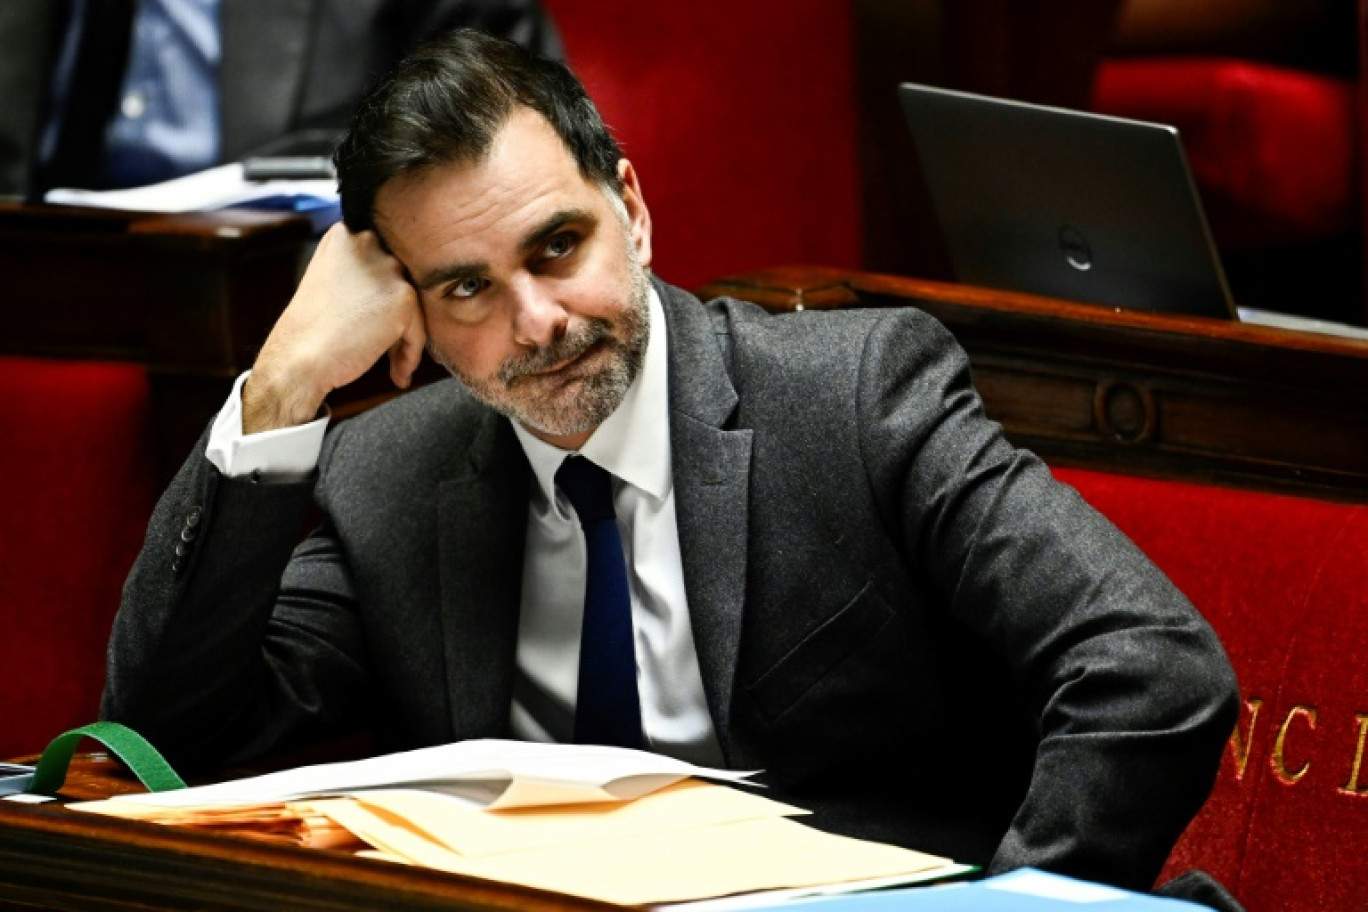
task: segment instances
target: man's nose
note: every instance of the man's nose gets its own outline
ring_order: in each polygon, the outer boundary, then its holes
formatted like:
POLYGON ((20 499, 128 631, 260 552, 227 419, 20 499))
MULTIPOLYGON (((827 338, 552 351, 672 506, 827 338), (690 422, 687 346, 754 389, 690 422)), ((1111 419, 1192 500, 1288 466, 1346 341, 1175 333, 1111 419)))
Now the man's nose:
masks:
POLYGON ((544 347, 564 335, 568 326, 569 316, 546 282, 540 282, 534 277, 528 276, 511 284, 513 333, 518 345, 534 348, 544 347))

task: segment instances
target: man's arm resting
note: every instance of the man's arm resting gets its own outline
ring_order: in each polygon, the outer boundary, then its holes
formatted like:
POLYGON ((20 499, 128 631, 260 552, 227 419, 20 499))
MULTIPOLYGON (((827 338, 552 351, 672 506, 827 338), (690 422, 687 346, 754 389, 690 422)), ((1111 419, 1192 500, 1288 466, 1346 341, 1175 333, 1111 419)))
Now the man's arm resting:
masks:
POLYGON ((169 755, 193 763, 220 763, 277 748, 282 740, 329 726, 347 708, 361 705, 361 642, 350 576, 337 544, 324 528, 291 555, 312 502, 312 473, 325 423, 316 419, 329 392, 354 381, 388 352, 393 381, 407 387, 426 340, 422 311, 400 263, 383 250, 374 232, 351 233, 339 223, 323 236, 292 300, 273 327, 249 375, 240 380, 226 409, 157 505, 142 552, 129 579, 111 639, 104 714, 139 728, 169 755))
POLYGON ((865 446, 878 490, 899 491, 904 514, 889 519, 904 528, 912 558, 931 573, 935 587, 949 598, 952 613, 1004 659, 1036 718, 1040 739, 1029 789, 990 866, 993 871, 1029 865, 1136 889, 1148 889, 1176 839, 1208 794, 1238 707, 1234 675, 1214 632, 1189 602, 1134 545, 1071 490, 1057 483, 1037 457, 1009 446, 996 423, 988 421, 970 384, 967 360, 945 331, 927 318, 890 322, 871 344, 862 400, 892 404, 869 424, 865 446), (922 361, 907 367, 907 352, 918 352, 922 361))
POLYGON ((190 768, 230 763, 277 749, 284 743, 333 725, 322 708, 355 705, 350 699, 323 700, 323 691, 350 696, 360 685, 359 639, 351 609, 349 579, 329 537, 319 533, 298 548, 292 572, 292 557, 312 505, 313 478, 292 472, 293 481, 263 483, 262 479, 282 475, 270 462, 256 460, 230 444, 228 450, 246 475, 226 477, 197 448, 157 504, 142 551, 127 582, 111 638, 102 714, 138 729, 177 763, 190 768))

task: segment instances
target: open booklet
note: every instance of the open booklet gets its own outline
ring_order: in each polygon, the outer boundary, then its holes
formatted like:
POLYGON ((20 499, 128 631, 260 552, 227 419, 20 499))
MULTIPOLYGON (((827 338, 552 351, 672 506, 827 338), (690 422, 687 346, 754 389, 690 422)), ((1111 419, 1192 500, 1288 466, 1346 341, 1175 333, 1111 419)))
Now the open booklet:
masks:
POLYGON ((807 812, 730 785, 745 783, 750 773, 705 768, 646 752, 614 748, 489 740, 464 742, 348 763, 313 766, 197 788, 73 804, 72 809, 357 852, 362 855, 628 905, 680 902, 772 890, 825 892, 949 877, 972 869, 938 856, 824 833, 791 819, 807 812))

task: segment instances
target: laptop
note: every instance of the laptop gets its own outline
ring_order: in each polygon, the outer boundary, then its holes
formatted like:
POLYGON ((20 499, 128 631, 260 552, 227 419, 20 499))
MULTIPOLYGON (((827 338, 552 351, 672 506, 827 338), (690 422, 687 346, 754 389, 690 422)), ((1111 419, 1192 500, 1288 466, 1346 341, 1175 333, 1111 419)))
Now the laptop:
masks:
POLYGON ((1176 129, 1170 126, 988 97, 909 83, 899 86, 900 97, 956 279, 963 283, 1115 307, 1239 320, 1176 129))

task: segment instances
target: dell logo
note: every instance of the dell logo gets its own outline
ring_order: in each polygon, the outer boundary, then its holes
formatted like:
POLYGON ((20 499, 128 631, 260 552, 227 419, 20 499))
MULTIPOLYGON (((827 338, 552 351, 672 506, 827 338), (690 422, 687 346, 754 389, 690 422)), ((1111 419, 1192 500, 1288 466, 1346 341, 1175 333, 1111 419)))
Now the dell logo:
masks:
POLYGON ((1082 232, 1072 226, 1066 225, 1060 229, 1058 237, 1060 248, 1068 264, 1076 270, 1085 271, 1091 269, 1093 262, 1092 251, 1082 232))

